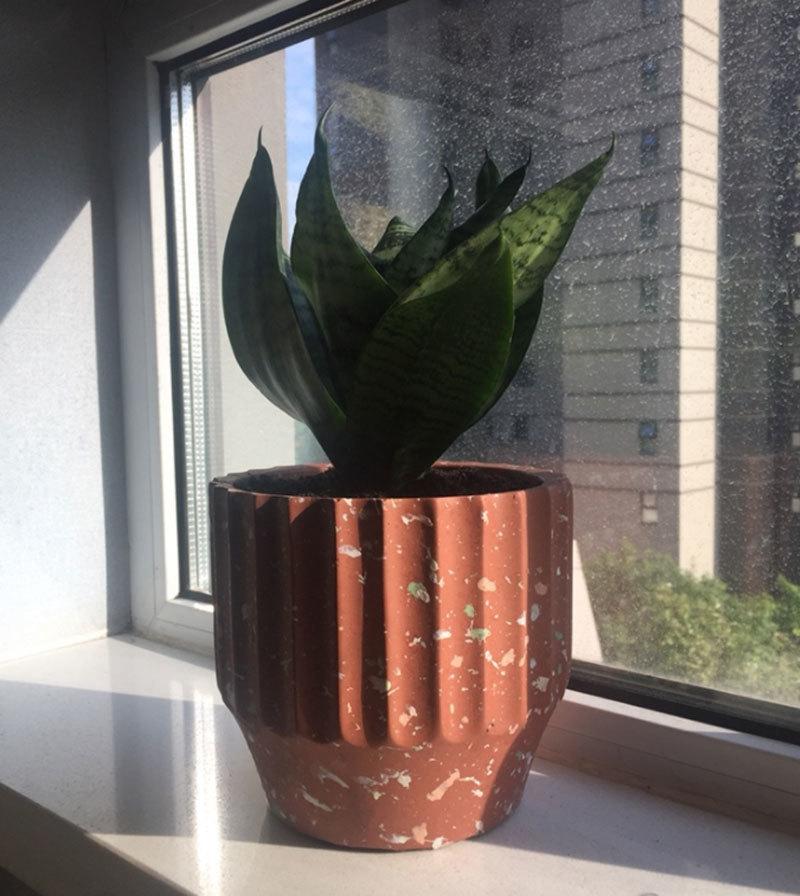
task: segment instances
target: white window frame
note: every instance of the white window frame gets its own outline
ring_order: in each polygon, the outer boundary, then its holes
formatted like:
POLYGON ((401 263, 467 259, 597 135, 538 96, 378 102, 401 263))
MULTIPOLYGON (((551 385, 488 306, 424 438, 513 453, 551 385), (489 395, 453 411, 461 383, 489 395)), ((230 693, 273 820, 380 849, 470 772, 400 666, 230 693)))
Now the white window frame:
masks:
POLYGON ((140 12, 133 8, 111 24, 112 44, 109 76, 112 167, 116 202, 116 224, 130 549, 131 606, 134 629, 140 634, 211 654, 214 613, 210 604, 180 596, 180 581, 170 333, 169 253, 162 130, 162 110, 158 64, 207 44, 220 37, 297 5, 299 0, 274 0, 268 3, 240 0, 201 6, 191 0, 169 0, 140 12))
MULTIPOLYGON (((157 65, 205 45, 218 38, 300 4, 298 0, 233 0, 201 6, 194 0, 167 0, 142 12, 133 6, 121 14, 125 21, 112 23, 109 79, 112 165, 115 194, 131 573, 132 617, 135 630, 146 637, 212 654, 213 610, 210 604, 180 597, 179 552, 173 410, 167 217, 160 86, 157 65)), ((784 827, 800 824, 800 748, 587 694, 568 691, 542 743, 542 755, 688 801, 784 827)))

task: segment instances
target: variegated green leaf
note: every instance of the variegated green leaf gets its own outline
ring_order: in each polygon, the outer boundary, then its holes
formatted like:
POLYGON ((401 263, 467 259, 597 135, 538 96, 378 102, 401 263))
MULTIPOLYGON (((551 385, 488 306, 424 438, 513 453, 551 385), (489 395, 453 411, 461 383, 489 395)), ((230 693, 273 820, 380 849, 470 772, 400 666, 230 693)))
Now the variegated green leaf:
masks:
POLYGON ((371 253, 373 257, 382 263, 389 263, 414 235, 415 231, 413 227, 405 222, 399 217, 395 216, 389 222, 381 238, 371 253))
POLYGON ((296 221, 291 248, 292 267, 316 313, 336 364, 336 381, 346 396, 358 357, 369 334, 382 315, 395 299, 395 292, 376 269, 345 225, 336 201, 331 182, 327 143, 324 133, 326 113, 320 119, 316 132, 314 153, 300 185, 296 210, 296 221))
POLYGON ((297 419, 307 423, 332 458, 340 455, 339 444, 344 423, 342 412, 325 388, 303 337, 288 286, 284 276, 279 205, 270 157, 259 139, 257 152, 231 222, 223 256, 222 287, 224 318, 235 357, 246 375, 263 394, 279 407, 297 419))
POLYGON ((453 248, 478 233, 485 227, 501 217, 507 210, 523 183, 530 161, 530 155, 528 160, 521 166, 513 171, 502 180, 491 193, 483 204, 462 224, 451 233, 447 242, 447 252, 453 248))
POLYGON ((599 157, 503 218, 500 227, 511 248, 514 277, 514 299, 516 308, 536 295, 564 249, 585 204, 600 179, 605 168, 613 153, 614 145, 613 140, 611 147, 599 157))
POLYGON ((453 182, 449 171, 445 168, 448 184, 436 208, 411 239, 406 242, 384 271, 385 279, 400 293, 431 269, 441 256, 446 246, 452 226, 454 195, 453 182))
POLYGON ((361 449, 362 473, 380 481, 388 476, 392 488, 399 489, 420 476, 444 452, 494 395, 503 376, 509 353, 513 329, 511 257, 502 236, 481 253, 464 276, 441 292, 427 295, 412 303, 398 302, 384 315, 367 344, 359 362, 347 428, 361 449))
POLYGON ((479 209, 488 199, 500 183, 501 177, 499 170, 489 154, 488 150, 484 150, 485 157, 477 177, 475 192, 475 210, 479 209))
POLYGON ((408 290, 402 301, 412 301, 427 293, 441 290, 456 280, 464 268, 472 264, 480 253, 501 233, 508 240, 511 250, 514 279, 514 300, 516 308, 535 295, 559 257, 572 231, 583 206, 597 183, 613 151, 613 144, 609 150, 570 176, 524 203, 517 209, 498 221, 493 222, 449 252, 417 283, 408 290))

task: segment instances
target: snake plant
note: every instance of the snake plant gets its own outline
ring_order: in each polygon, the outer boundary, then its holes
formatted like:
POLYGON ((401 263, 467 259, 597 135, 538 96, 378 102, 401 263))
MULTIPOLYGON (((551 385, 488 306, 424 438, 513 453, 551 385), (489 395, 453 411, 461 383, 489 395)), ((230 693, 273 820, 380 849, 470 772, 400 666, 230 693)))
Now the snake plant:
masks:
POLYGON ((418 229, 394 216, 372 250, 362 247, 345 225, 332 188, 324 114, 316 130, 313 155, 300 185, 290 257, 283 251, 281 213, 270 157, 259 139, 251 170, 232 218, 224 253, 222 281, 224 316, 235 357, 248 378, 271 402, 311 429, 331 461, 344 490, 381 494, 400 493, 423 475, 458 436, 488 412, 510 384, 527 351, 541 312, 544 282, 566 244, 579 215, 611 155, 613 147, 578 171, 508 212, 523 181, 530 161, 503 177, 487 153, 476 179, 474 212, 454 226, 454 188, 451 176, 435 209, 418 229))

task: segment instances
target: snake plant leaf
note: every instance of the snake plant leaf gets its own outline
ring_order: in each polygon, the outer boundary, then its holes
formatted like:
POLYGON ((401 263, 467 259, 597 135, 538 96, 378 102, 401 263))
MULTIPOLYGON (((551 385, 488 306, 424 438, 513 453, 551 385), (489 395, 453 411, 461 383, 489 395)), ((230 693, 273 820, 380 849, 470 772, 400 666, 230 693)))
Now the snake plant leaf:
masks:
POLYGON ((502 232, 510 244, 514 277, 514 304, 518 307, 534 297, 563 250, 586 201, 599 180, 605 167, 612 155, 614 146, 613 141, 611 147, 604 153, 573 174, 525 202, 518 208, 498 221, 493 222, 443 256, 435 266, 406 292, 402 301, 412 301, 427 293, 440 291, 456 280, 463 269, 473 263, 476 257, 502 232))
POLYGON ((506 370, 513 330, 512 272, 510 250, 501 236, 478 256, 464 276, 440 292, 426 295, 417 302, 397 302, 381 319, 360 358, 347 427, 364 451, 363 462, 372 464, 373 476, 388 479, 393 489, 400 489, 424 473, 465 429, 496 392, 506 370))
POLYGON ((399 216, 395 216, 389 222, 381 238, 372 251, 372 256, 380 262, 387 263, 393 260, 398 253, 414 235, 415 231, 413 227, 402 220, 399 216))
POLYGON ((475 191, 475 210, 479 209, 496 189, 500 182, 501 176, 499 169, 490 156, 488 149, 484 149, 484 160, 477 176, 475 191))
MULTIPOLYGON (((321 327, 315 312, 293 271, 288 257, 281 247, 281 268, 297 318, 303 339, 316 369, 326 389, 339 406, 343 406, 343 395, 341 387, 336 381, 336 369, 321 327)), ((281 232, 279 224, 277 232, 281 232)))
POLYGON ((399 292, 404 291, 408 286, 430 270, 445 250, 452 227, 454 199, 453 181, 450 172, 445 168, 448 183, 436 208, 411 239, 407 241, 384 271, 385 279, 399 292))
POLYGON ((296 221, 291 247, 291 265, 317 316, 331 352, 336 361, 336 379, 346 396, 358 357, 372 329, 395 298, 394 292, 347 229, 337 204, 331 182, 327 141, 323 133, 329 110, 320 117, 315 136, 314 152, 299 188, 296 210, 296 221))
POLYGON ((544 287, 541 287, 534 296, 514 310, 514 328, 508 357, 502 379, 495 393, 472 421, 470 425, 474 425, 491 410, 503 395, 518 371, 524 359, 529 348, 540 317, 543 303, 544 287))
POLYGON ((305 343, 282 267, 280 213, 271 160, 259 137, 259 142, 250 173, 234 211, 223 255, 222 288, 224 319, 235 357, 245 374, 268 399, 293 417, 309 425, 325 449, 335 456, 339 454, 338 441, 344 422, 342 412, 325 388, 305 343))
POLYGON ((468 239, 499 218, 505 213, 521 187, 531 160, 530 153, 528 159, 524 164, 513 171, 502 180, 491 193, 483 204, 462 224, 450 234, 447 244, 447 250, 451 249, 468 239))
POLYGON ((614 140, 608 150, 576 172, 527 202, 501 220, 500 227, 511 247, 514 276, 514 301, 516 308, 536 295, 564 249, 586 202, 597 184, 614 151, 614 140))

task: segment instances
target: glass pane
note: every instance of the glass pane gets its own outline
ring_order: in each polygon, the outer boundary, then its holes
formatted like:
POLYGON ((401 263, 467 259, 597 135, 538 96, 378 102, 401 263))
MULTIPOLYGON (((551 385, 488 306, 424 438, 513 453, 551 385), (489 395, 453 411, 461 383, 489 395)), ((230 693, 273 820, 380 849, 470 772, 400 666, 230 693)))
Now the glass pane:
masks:
POLYGON ((525 364, 502 402, 448 452, 451 458, 494 460, 562 469, 575 484, 575 657, 800 705, 800 351, 798 123, 799 11, 792 3, 740 0, 614 0, 494 0, 410 0, 277 51, 204 75, 202 64, 184 74, 193 102, 178 125, 196 140, 185 188, 196 208, 197 237, 187 228, 187 256, 197 258, 202 345, 203 399, 199 413, 207 474, 321 457, 309 434, 265 402, 235 366, 221 321, 218 279, 225 233, 261 127, 276 166, 288 244, 298 183, 310 154, 314 120, 333 101, 330 129, 336 190, 344 215, 363 245, 374 245, 391 214, 419 224, 444 189, 443 163, 455 174, 460 217, 472 207, 471 185, 487 146, 505 171, 534 156, 523 194, 529 195, 599 154, 616 132, 617 152, 549 283, 542 319, 525 364))

